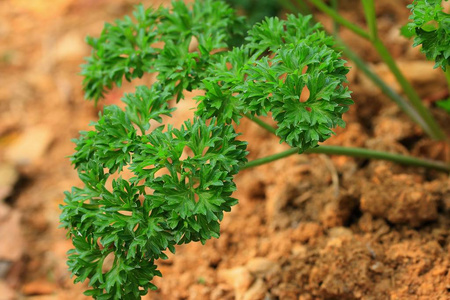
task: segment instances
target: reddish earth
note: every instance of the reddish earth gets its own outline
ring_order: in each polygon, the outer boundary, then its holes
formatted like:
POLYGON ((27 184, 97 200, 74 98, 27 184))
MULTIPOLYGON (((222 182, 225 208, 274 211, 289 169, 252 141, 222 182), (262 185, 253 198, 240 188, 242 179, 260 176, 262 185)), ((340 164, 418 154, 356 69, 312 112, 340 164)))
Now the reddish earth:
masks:
MULTIPOLYGON (((429 170, 400 166, 392 163, 323 155, 300 155, 243 172, 236 177, 238 191, 234 195, 241 202, 223 219, 220 239, 209 240, 205 246, 194 244, 179 246, 176 255, 158 263, 164 277, 156 280, 159 290, 148 294, 147 299, 450 299, 450 181, 448 175, 429 170)), ((65 253, 72 246, 58 226, 59 206, 63 199, 63 191, 80 183, 67 158, 73 151, 71 140, 97 116, 98 109, 83 100, 79 66, 90 51, 83 41, 86 35, 98 35, 104 23, 131 11, 134 0, 107 1, 73 0, 10 0, 0 2, 0 299, 83 299, 83 285, 74 285, 65 265, 65 253)), ((349 77, 355 105, 346 116, 348 127, 329 140, 329 144, 364 147, 444 160, 448 149, 445 145, 432 141, 353 67, 349 77)), ((407 1, 377 1, 380 32, 400 66, 450 136, 449 116, 434 107, 434 101, 446 95, 445 76, 412 47, 411 42, 398 36, 398 30, 408 19, 407 1)), ((238 128, 249 142, 250 160, 284 150, 273 137, 247 121, 238 128)), ((376 72, 397 89, 392 76, 368 44, 343 29, 342 37, 370 63, 376 72)), ((360 6, 351 4, 342 13, 356 22, 363 22, 360 6)), ((132 85, 109 93, 106 103, 116 103, 123 92, 132 90, 132 85)), ((186 112, 190 102, 185 102, 179 116, 186 112)), ((168 1, 144 1, 146 5, 168 1)), ((140 82, 151 83, 151 77, 140 82)), ((328 25, 329 21, 319 16, 328 25)))

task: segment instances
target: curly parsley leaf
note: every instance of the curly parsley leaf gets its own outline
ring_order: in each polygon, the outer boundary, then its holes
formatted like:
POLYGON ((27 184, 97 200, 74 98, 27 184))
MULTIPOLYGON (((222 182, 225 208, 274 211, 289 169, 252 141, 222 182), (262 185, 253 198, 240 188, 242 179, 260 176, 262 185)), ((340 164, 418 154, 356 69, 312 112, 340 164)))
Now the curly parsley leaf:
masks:
POLYGON ((415 34, 413 46, 423 45, 421 51, 426 55, 427 59, 436 61, 435 68, 441 67, 445 71, 447 66, 450 65, 450 14, 443 12, 442 0, 416 0, 407 8, 410 8, 412 13, 410 17, 411 21, 408 25, 409 32, 414 32, 415 34))
POLYGON ((171 112, 175 110, 175 108, 168 108, 168 102, 172 97, 171 93, 159 83, 155 83, 151 88, 144 86, 138 86, 135 93, 126 94, 122 101, 126 104, 125 113, 132 123, 139 127, 143 135, 150 127, 150 120, 154 120, 160 123, 162 123, 161 115, 171 116, 171 112))
MULTIPOLYGON (((122 298, 127 299, 136 299, 155 287, 150 281, 161 273, 155 267, 155 260, 168 258, 163 251, 174 251, 174 245, 194 241, 206 242, 210 237, 219 237, 219 222, 223 219, 223 211, 229 211, 238 201, 230 196, 236 188, 232 178, 246 160, 246 143, 236 140, 237 135, 231 125, 217 124, 215 118, 209 121, 199 118, 187 122, 179 129, 161 126, 147 134, 138 135, 131 118, 127 116, 143 107, 140 101, 145 100, 153 104, 147 117, 138 119, 140 124, 151 116, 154 121, 159 119, 157 112, 167 114, 171 110, 162 110, 158 102, 166 96, 147 94, 152 90, 162 92, 158 88, 147 90, 138 87, 138 96, 127 95, 128 113, 117 106, 108 106, 92 131, 82 133, 81 138, 77 140, 77 152, 71 158, 78 170, 80 178, 85 184, 84 188, 73 188, 71 192, 66 192, 65 204, 62 208, 61 225, 69 230, 75 249, 70 252, 68 263, 70 269, 77 277, 75 283, 90 279, 89 285, 93 288, 86 293, 98 299, 122 298), (126 167, 134 174, 128 181, 120 176, 126 167), (113 261, 107 264, 108 257, 113 261)), ((140 113, 133 114, 142 117, 140 113)))
POLYGON ((205 95, 195 97, 199 103, 197 108, 196 115, 207 118, 216 117, 219 121, 227 124, 238 123, 244 110, 244 104, 238 96, 236 92, 236 87, 240 85, 245 81, 246 75, 244 69, 251 59, 249 49, 245 47, 234 48, 221 58, 221 60, 213 65, 211 74, 203 81, 205 95))
POLYGON ((238 122, 244 112, 259 116, 272 115, 278 126, 277 134, 282 141, 299 148, 301 152, 309 148, 315 147, 333 134, 332 128, 345 126, 342 116, 352 102, 348 88, 344 87, 348 70, 344 65, 345 61, 340 58, 340 53, 333 48, 334 40, 322 31, 320 25, 310 26, 311 17, 289 15, 286 21, 275 18, 268 18, 264 21, 255 25, 249 32, 246 45, 228 52, 221 61, 215 64, 212 72, 204 81, 205 95, 198 97, 199 104, 197 114, 206 117, 216 116, 224 123, 238 122))
POLYGON ((86 99, 92 99, 96 101, 103 97, 106 90, 112 88, 114 84, 120 87, 124 78, 129 81, 133 79, 142 77, 144 73, 150 72, 152 68, 152 61, 156 58, 158 53, 151 45, 157 41, 157 33, 156 28, 159 16, 163 10, 161 8, 156 10, 150 9, 145 10, 142 6, 138 6, 134 14, 136 21, 135 23, 129 16, 122 20, 118 20, 113 24, 106 24, 99 38, 87 37, 87 43, 93 48, 91 56, 86 59, 87 63, 83 65, 81 75, 85 76, 83 82, 86 99))
POLYGON ((247 68, 248 77, 243 89, 242 97, 248 100, 248 107, 251 113, 255 113, 259 115, 266 115, 271 111, 273 119, 277 122, 278 128, 276 134, 284 141, 293 147, 297 147, 302 151, 316 146, 331 136, 333 127, 346 125, 342 119, 342 114, 348 110, 348 106, 353 103, 350 98, 350 93, 347 88, 342 85, 344 76, 348 70, 344 65, 345 61, 339 59, 339 53, 326 46, 309 45, 303 42, 296 45, 287 45, 274 52, 272 60, 265 59, 247 68))
POLYGON ((222 52, 230 47, 235 36, 244 34, 245 27, 242 17, 237 17, 229 6, 221 2, 210 0, 203 0, 187 6, 183 1, 172 1, 172 11, 164 8, 155 9, 144 9, 142 5, 137 7, 134 13, 135 21, 128 17, 123 20, 118 20, 113 24, 106 24, 99 38, 87 38, 88 44, 93 48, 91 56, 87 58, 87 63, 83 65, 81 74, 85 77, 84 82, 85 98, 97 101, 104 96, 105 92, 115 85, 120 86, 124 77, 128 81, 141 77, 146 73, 158 72, 158 79, 165 82, 165 84, 179 100, 183 97, 182 91, 198 88, 205 75, 205 70, 222 52), (199 43, 197 49, 190 49, 191 44, 195 41, 199 43))

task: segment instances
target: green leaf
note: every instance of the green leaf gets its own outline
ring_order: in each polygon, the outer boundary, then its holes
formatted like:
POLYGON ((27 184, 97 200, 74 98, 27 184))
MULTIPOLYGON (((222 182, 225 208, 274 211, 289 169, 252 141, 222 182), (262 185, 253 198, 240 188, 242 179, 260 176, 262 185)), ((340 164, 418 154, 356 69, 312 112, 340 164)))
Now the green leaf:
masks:
POLYGON ((436 102, 437 106, 443 109, 448 113, 450 114, 450 97, 449 99, 443 100, 436 102))
POLYGON ((426 55, 427 59, 436 61, 435 68, 440 67, 445 71, 447 66, 450 64, 450 47, 448 46, 450 43, 450 14, 443 12, 442 0, 429 0, 425 1, 421 0, 416 0, 407 7, 411 9, 411 21, 407 26, 409 32, 415 32, 414 46, 422 45, 421 51, 426 55))
POLYGON ((142 6, 138 6, 135 15, 137 23, 133 22, 129 17, 122 20, 118 20, 113 24, 106 24, 100 38, 88 38, 87 43, 93 48, 91 56, 86 59, 87 63, 83 65, 81 74, 85 77, 83 82, 85 93, 85 98, 97 101, 104 96, 105 91, 112 88, 114 84, 120 86, 124 77, 129 81, 134 78, 141 77, 145 72, 149 72, 151 68, 150 62, 156 58, 157 52, 151 45, 156 42, 157 33, 156 30, 157 21, 163 9, 154 10, 150 9, 144 10, 142 6))
POLYGON ((120 87, 124 78, 128 81, 136 78, 140 78, 146 73, 158 72, 158 80, 165 81, 165 85, 172 94, 177 96, 177 100, 183 98, 183 91, 195 89, 201 86, 201 82, 206 76, 207 67, 221 55, 216 51, 229 47, 236 36, 243 35, 245 28, 242 17, 237 17, 232 9, 222 2, 209 0, 195 2, 188 6, 182 1, 174 1, 172 10, 161 8, 154 10, 138 6, 134 13, 135 21, 128 17, 117 21, 113 24, 106 24, 99 38, 88 38, 87 42, 93 48, 91 56, 86 59, 87 63, 82 66, 83 83, 86 99, 92 99, 96 101, 103 97, 106 91, 112 89, 114 85, 120 87), (192 51, 188 48, 194 39, 199 43, 199 51, 192 51), (157 47, 158 43, 163 43, 163 48, 157 47))
POLYGON ((130 121, 140 128, 142 135, 150 128, 150 121, 153 120, 162 123, 162 115, 171 116, 171 112, 175 110, 174 108, 168 108, 168 101, 172 98, 170 92, 163 88, 161 84, 154 84, 150 89, 145 86, 140 86, 136 88, 136 92, 133 94, 126 94, 122 101, 127 105, 125 109, 126 114, 130 121))

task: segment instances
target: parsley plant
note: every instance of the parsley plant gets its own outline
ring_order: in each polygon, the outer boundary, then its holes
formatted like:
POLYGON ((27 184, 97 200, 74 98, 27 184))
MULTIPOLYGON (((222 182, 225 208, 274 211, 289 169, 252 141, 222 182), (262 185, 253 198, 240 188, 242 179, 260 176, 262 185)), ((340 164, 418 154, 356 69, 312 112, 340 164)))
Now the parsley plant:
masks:
POLYGON ((427 59, 436 61, 435 68, 440 67, 445 71, 447 66, 450 65, 450 14, 443 12, 442 0, 416 0, 407 7, 411 9, 411 22, 407 25, 410 32, 415 34, 413 47, 414 46, 422 45, 422 52, 426 54, 427 59))
MULTIPOLYGON (((432 138, 438 140, 447 140, 446 135, 431 113, 425 106, 417 93, 398 67, 395 60, 391 55, 388 49, 381 39, 378 33, 375 6, 375 0, 361 0, 368 29, 363 28, 357 24, 355 24, 343 17, 339 12, 337 8, 338 1, 334 0, 333 7, 329 6, 322 0, 307 0, 317 8, 329 16, 337 24, 344 26, 359 36, 369 41, 393 74, 406 95, 407 99, 395 92, 381 78, 368 68, 367 64, 347 46, 341 41, 340 43, 346 56, 353 60, 358 67, 389 97, 415 122, 432 138)), ((419 4, 422 8, 440 1, 430 0, 418 0, 413 3, 419 4)), ((443 38, 442 30, 437 38, 443 38)), ((297 0, 299 4, 305 0, 297 0)), ((448 79, 450 84, 450 73, 448 79)), ((428 11, 426 8, 421 11, 428 11)), ((418 9, 418 13, 422 10, 418 9)), ((434 8, 435 12, 438 9, 434 8)))
MULTIPOLYGON (((445 12, 442 5, 443 1, 439 0, 432 0, 422 1, 415 0, 412 4, 407 7, 411 9, 411 14, 410 19, 412 20, 407 26, 411 36, 414 36, 414 46, 422 45, 421 50, 429 60, 434 60, 436 63, 434 67, 436 68, 440 67, 445 73, 449 89, 450 91, 450 70, 448 67, 450 63, 450 14, 445 12)), ((438 101, 437 106, 442 108, 450 113, 450 97, 449 99, 438 101)))
POLYGON ((352 103, 349 90, 345 85, 348 69, 334 44, 334 39, 326 35, 319 24, 311 25, 311 16, 289 15, 286 20, 267 18, 248 30, 243 19, 223 2, 210 0, 198 0, 190 5, 174 0, 171 9, 136 7, 133 19, 128 17, 106 25, 99 38, 87 38, 93 50, 82 70, 86 98, 98 101, 114 86, 120 86, 123 79, 130 81, 147 73, 157 72, 157 79, 152 86, 140 86, 122 98, 125 108, 114 105, 106 106, 91 131, 82 131, 76 142, 76 153, 70 157, 84 185, 65 192, 65 204, 61 206, 61 223, 72 240, 74 247, 69 253, 68 264, 76 282, 89 281, 90 289, 84 293, 98 299, 138 299, 155 287, 151 282, 155 276, 162 276, 157 267, 157 259, 166 259, 166 251, 175 252, 175 246, 195 241, 205 242, 212 237, 219 238, 219 222, 237 201, 231 195, 236 188, 233 178, 241 169, 271 161, 276 158, 267 158, 247 163, 246 142, 239 140, 234 127, 243 117, 247 117, 275 133, 281 141, 291 145, 293 149, 275 157, 280 158, 294 153, 317 152, 381 158, 448 171, 448 166, 438 162, 423 161, 408 157, 361 149, 317 146, 332 135, 334 128, 345 125, 342 116, 352 103), (197 109, 194 118, 186 121, 180 128, 162 124, 163 117, 170 117, 176 103, 184 98, 184 92, 203 89, 204 94, 197 97, 197 109), (277 125, 275 129, 258 120, 259 116, 271 116, 277 125), (245 44, 235 48, 234 41, 245 36, 245 44), (194 41, 199 44, 195 50, 190 49, 194 41))

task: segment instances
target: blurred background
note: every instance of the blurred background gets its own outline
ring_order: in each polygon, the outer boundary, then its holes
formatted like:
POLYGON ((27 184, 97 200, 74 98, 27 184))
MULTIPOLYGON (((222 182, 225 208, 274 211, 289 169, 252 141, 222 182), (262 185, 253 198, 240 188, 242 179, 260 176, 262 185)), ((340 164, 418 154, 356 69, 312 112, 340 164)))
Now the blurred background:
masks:
MULTIPOLYGON (((439 174, 401 167, 385 162, 371 163, 350 158, 314 155, 293 157, 270 166, 244 172, 237 179, 239 205, 224 217, 221 239, 208 242, 206 246, 196 245, 181 246, 177 255, 161 263, 163 278, 155 283, 161 288, 145 299, 312 299, 332 297, 339 299, 371 296, 374 300, 396 295, 401 300, 418 293, 428 299, 450 296, 449 243, 448 213, 450 207, 448 179, 439 174), (386 204, 381 212, 372 207, 384 196, 388 202, 401 193, 422 193, 420 199, 427 206, 418 206, 423 216, 415 210, 409 219, 384 218, 393 203, 386 204), (393 190, 383 196, 379 190, 393 190)), ((1 0, 0 5, 0 300, 19 299, 85 299, 82 284, 74 285, 66 266, 66 253, 72 246, 62 229, 58 229, 59 207, 63 200, 63 191, 80 182, 67 157, 73 153, 74 144, 70 140, 77 137, 80 130, 86 130, 90 121, 96 119, 101 108, 83 100, 80 66, 91 51, 84 41, 86 35, 99 36, 104 24, 131 12, 135 4, 142 3, 146 6, 170 5, 170 1, 104 0, 1 0)), ((367 147, 441 159, 444 151, 441 145, 432 142, 353 67, 348 77, 356 104, 346 117, 349 127, 330 140, 330 144, 367 147)), ((409 12, 406 6, 410 1, 376 1, 381 35, 403 70, 430 107, 446 93, 444 76, 412 46, 410 41, 399 36, 399 28, 407 22, 409 12)), ((241 129, 250 143, 250 159, 286 149, 253 125, 243 122, 241 129)), ((341 36, 358 53, 369 61, 374 70, 396 89, 394 79, 369 45, 343 28, 341 36)), ((266 15, 283 15, 285 11, 277 1, 230 1, 242 15, 248 10, 251 24, 266 15)), ((342 14, 355 22, 365 23, 359 1, 342 1, 342 14)), ((125 91, 132 91, 134 83, 110 91, 103 104, 117 103, 125 91)), ((332 23, 325 17, 317 13, 316 18, 330 28, 332 23)), ((444 112, 435 111, 438 120, 447 120, 444 112)), ((151 83, 152 77, 144 77, 139 83, 151 83)))

